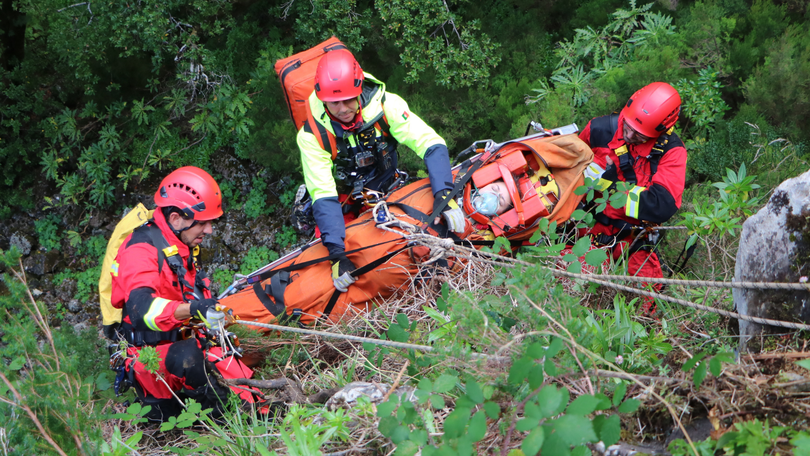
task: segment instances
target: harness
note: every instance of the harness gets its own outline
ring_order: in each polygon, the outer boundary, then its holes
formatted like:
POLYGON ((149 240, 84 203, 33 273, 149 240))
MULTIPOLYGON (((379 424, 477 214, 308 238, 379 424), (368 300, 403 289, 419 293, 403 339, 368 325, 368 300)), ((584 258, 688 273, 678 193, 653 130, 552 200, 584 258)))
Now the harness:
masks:
MULTIPOLYGON (((184 300, 199 300, 204 296, 204 290, 208 289, 203 280, 208 277, 199 267, 197 259, 199 252, 199 246, 195 247, 188 259, 187 264, 184 263, 176 245, 170 245, 160 229, 151 219, 150 221, 135 230, 145 230, 150 240, 149 244, 156 248, 158 252, 157 264, 159 273, 162 272, 164 261, 176 277, 184 300), (193 286, 185 279, 185 275, 192 267, 196 272, 195 282, 193 286)), ((176 330, 159 332, 135 330, 131 324, 122 323, 124 336, 128 343, 135 346, 154 345, 163 341, 174 342, 180 338, 180 333, 176 330)), ((126 314, 126 306, 123 313, 126 314)))
MULTIPOLYGON (((372 122, 366 123, 354 136, 358 145, 351 146, 340 125, 331 119, 333 130, 340 132, 340 136, 335 135, 315 119, 309 103, 306 104, 307 118, 303 126, 305 131, 314 135, 320 147, 331 154, 332 160, 335 164, 337 169, 337 176, 339 180, 350 180, 351 192, 353 197, 360 194, 366 183, 376 178, 385 176, 389 173, 393 176, 397 166, 397 151, 398 141, 390 134, 390 126, 384 111, 385 94, 381 101, 381 114, 372 122), (377 131, 382 132, 378 137, 377 131)), ((363 98, 372 96, 377 87, 371 87, 363 94, 363 98)))
MULTIPOLYGON (((619 112, 615 112, 607 116, 598 117, 591 122, 591 143, 593 147, 608 147, 608 144, 612 139, 618 129, 619 112)), ((673 137, 674 126, 659 136, 656 142, 652 148, 648 159, 650 166, 650 180, 657 171, 661 157, 669 150, 681 144, 677 137, 673 137)), ((613 151, 619 159, 619 166, 624 177, 624 181, 631 184, 637 184, 637 179, 634 167, 635 161, 631 155, 626 145, 623 145, 613 151)))

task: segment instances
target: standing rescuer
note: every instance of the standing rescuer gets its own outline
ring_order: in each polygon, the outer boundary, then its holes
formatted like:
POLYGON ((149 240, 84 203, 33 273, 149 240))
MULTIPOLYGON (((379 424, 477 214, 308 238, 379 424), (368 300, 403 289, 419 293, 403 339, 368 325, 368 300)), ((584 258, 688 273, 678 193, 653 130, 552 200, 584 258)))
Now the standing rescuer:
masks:
MULTIPOLYGON (((306 186, 313 202, 314 217, 323 241, 331 255, 343 255, 333 262, 333 277, 335 288, 343 292, 355 279, 348 274, 356 267, 345 255, 345 227, 342 208, 335 176, 341 184, 341 192, 359 198, 365 189, 387 194, 397 179, 397 146, 400 142, 418 154, 425 162, 435 200, 434 207, 443 204, 453 185, 448 150, 444 140, 420 118, 409 110, 407 103, 400 97, 385 90, 385 84, 362 70, 352 54, 344 49, 328 52, 319 61, 315 76, 315 89, 308 99, 308 119, 297 135, 306 186)), ((456 232, 463 232, 465 224, 463 211, 450 199, 442 213, 448 228, 456 232)))
MULTIPOLYGON (((579 135, 594 151, 594 160, 584 174, 593 180, 597 189, 603 192, 614 188, 617 181, 631 183, 626 206, 618 209, 608 205, 603 212, 595 215, 597 223, 590 231, 596 245, 615 245, 613 252, 616 259, 628 248, 628 274, 660 279, 663 275, 660 261, 654 249, 657 233, 635 241, 639 226, 665 224, 681 206, 685 180, 687 152, 682 141, 674 132, 674 126, 679 116, 681 101, 679 94, 671 85, 663 82, 655 82, 640 89, 630 98, 621 112, 592 119, 579 135)), ((644 303, 645 312, 654 313, 654 302, 648 298, 644 303)))
MULTIPOLYGON (((192 336, 184 340, 179 330, 192 317, 210 322, 225 318, 209 289, 209 279, 200 271, 197 259, 200 243, 213 232, 212 222, 223 214, 221 193, 218 185, 210 175, 201 169, 189 166, 175 170, 164 178, 154 197, 158 209, 154 211, 153 218, 130 234, 121 246, 111 268, 112 282, 112 305, 123 310, 123 320, 119 332, 128 345, 124 371, 136 388, 139 399, 153 408, 148 418, 163 420, 180 412, 181 407, 173 393, 181 398, 193 398, 202 404, 203 408, 214 408, 214 416, 221 414, 223 406, 228 401, 229 389, 216 383, 215 372, 225 378, 251 377, 252 371, 231 355, 223 357, 223 348, 210 346, 204 338, 192 336), (158 372, 165 382, 147 370, 136 357, 145 346, 153 346, 161 359, 158 372)), ((254 402, 253 396, 249 391, 233 389, 244 401, 254 402)))

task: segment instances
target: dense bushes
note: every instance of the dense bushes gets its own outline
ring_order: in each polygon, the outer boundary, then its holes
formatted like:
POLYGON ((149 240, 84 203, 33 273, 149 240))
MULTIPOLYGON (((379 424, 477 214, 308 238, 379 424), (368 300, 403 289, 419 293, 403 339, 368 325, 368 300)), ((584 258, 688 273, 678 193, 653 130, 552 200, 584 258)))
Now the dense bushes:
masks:
MULTIPOLYGON (((770 1, 711 0, 677 4, 589 0, 532 3, 521 0, 486 2, 428 2, 418 12, 397 1, 351 2, 287 2, 282 5, 176 0, 159 5, 87 4, 70 7, 52 1, 17 3, 0 43, 0 155, 4 162, 0 183, 5 205, 30 205, 30 196, 9 191, 33 183, 40 173, 62 196, 50 205, 79 203, 98 208, 109 206, 123 189, 138 185, 145 177, 185 163, 206 167, 211 154, 229 151, 279 173, 299 166, 293 130, 273 68, 274 61, 336 34, 356 52, 364 68, 382 79, 446 138, 452 150, 459 151, 478 138, 502 140, 523 134, 528 120, 539 120, 548 126, 575 122, 582 126, 591 118, 620 108, 635 89, 656 79, 699 88, 707 71, 714 75, 709 92, 684 94, 684 114, 678 128, 695 154, 690 166, 696 179, 720 174, 729 163, 730 151, 739 147, 725 131, 743 108, 752 107, 743 118, 757 117, 757 124, 801 143, 807 136, 806 116, 810 110, 810 35, 802 26, 806 12, 800 4, 770 1)), ((419 169, 418 160, 405 157, 403 164, 419 169)))

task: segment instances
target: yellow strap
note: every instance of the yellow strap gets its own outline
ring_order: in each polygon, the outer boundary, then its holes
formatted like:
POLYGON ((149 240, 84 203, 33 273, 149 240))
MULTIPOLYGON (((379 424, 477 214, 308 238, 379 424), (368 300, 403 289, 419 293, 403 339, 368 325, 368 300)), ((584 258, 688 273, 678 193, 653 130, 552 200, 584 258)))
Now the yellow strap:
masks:
POLYGON ((162 249, 165 256, 168 257, 175 255, 179 253, 178 247, 176 245, 172 245, 163 249, 162 249))
POLYGON ((626 154, 628 151, 626 145, 622 145, 614 151, 617 156, 620 156, 626 154))

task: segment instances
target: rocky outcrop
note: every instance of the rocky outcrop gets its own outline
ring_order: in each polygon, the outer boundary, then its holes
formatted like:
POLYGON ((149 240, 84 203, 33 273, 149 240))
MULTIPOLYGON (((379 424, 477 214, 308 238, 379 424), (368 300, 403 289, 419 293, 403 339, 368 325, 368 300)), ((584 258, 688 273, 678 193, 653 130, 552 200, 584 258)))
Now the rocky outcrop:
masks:
MULTIPOLYGON (((765 207, 744 222, 736 260, 735 281, 799 282, 802 277, 810 276, 810 171, 783 182, 775 191, 765 207)), ((791 290, 753 290, 733 289, 733 296, 736 309, 740 314, 780 320, 810 322, 810 292, 791 290)), ((765 330, 762 325, 740 320, 739 324, 742 346, 752 336, 765 330)))

